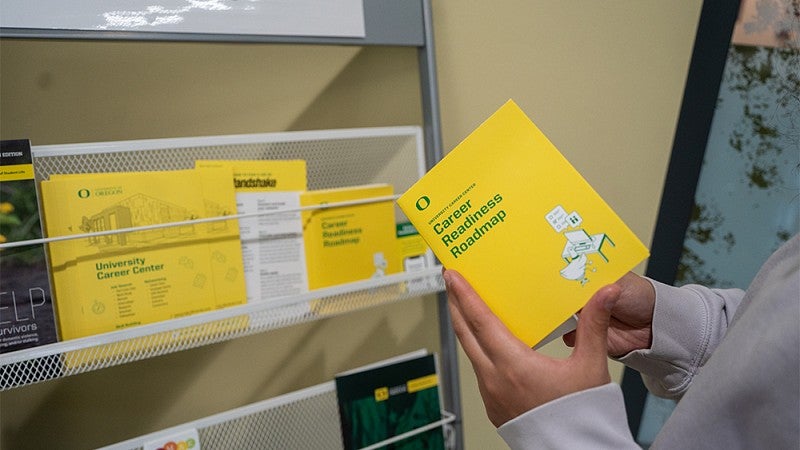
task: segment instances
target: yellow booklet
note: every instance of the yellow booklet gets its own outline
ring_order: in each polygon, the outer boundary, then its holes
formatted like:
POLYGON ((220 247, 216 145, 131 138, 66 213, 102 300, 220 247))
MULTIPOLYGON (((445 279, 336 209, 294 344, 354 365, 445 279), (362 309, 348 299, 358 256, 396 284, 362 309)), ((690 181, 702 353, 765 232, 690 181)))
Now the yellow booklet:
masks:
POLYGON ((298 210, 300 193, 307 189, 306 161, 300 160, 197 160, 194 165, 199 168, 226 168, 232 171, 233 181, 236 193, 236 205, 238 214, 252 214, 291 209, 296 211, 261 215, 239 219, 248 303, 265 302, 275 298, 306 293, 308 289, 301 217, 298 210))
MULTIPOLYGON (((372 278, 402 271, 398 242, 396 238, 394 203, 389 199, 380 202, 302 211, 306 258, 308 270, 309 290, 372 278)), ((387 184, 368 185, 311 191, 301 194, 301 206, 307 206, 366 199, 393 195, 393 187, 387 184)))
MULTIPOLYGON (((237 222, 225 221, 167 227, 114 235, 94 235, 84 238, 49 243, 58 320, 62 339, 71 339, 245 303, 244 280, 237 222)), ((230 171, 204 169, 179 171, 51 176, 50 180, 41 183, 46 229, 50 237, 151 225, 235 213, 235 203, 230 171)))
POLYGON ((614 282, 648 256, 648 250, 623 222, 513 101, 508 101, 399 198, 398 204, 425 239, 445 267, 459 271, 515 335, 530 346, 537 344, 582 307, 598 288, 614 282))

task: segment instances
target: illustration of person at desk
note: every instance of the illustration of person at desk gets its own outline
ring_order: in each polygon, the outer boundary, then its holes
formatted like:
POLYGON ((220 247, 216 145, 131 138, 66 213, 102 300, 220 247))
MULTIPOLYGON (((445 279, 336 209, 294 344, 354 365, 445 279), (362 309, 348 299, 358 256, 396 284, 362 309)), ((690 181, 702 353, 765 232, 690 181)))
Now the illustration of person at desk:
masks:
MULTIPOLYGON (((579 281, 583 287, 589 280, 586 274, 588 265, 592 265, 592 261, 586 256, 595 253, 600 255, 606 263, 608 259, 603 252, 603 247, 607 241, 613 247, 615 243, 604 233, 591 235, 581 228, 583 220, 580 214, 576 210, 568 214, 562 205, 557 205, 545 215, 545 219, 556 232, 563 235, 567 241, 562 251, 562 258, 567 262, 567 266, 560 270, 561 276, 568 280, 579 281)), ((592 273, 596 271, 595 267, 591 269, 592 273)))
MULTIPOLYGON (((607 241, 611 246, 615 246, 613 242, 606 234, 601 233, 590 235, 583 229, 563 232, 567 242, 562 252, 562 258, 568 263, 566 267, 560 271, 561 276, 569 280, 580 281, 582 286, 589 281, 586 275, 587 267, 591 262, 586 255, 597 253, 608 263, 608 259, 603 252, 603 246, 607 241)), ((597 269, 590 269, 594 271, 597 269)))

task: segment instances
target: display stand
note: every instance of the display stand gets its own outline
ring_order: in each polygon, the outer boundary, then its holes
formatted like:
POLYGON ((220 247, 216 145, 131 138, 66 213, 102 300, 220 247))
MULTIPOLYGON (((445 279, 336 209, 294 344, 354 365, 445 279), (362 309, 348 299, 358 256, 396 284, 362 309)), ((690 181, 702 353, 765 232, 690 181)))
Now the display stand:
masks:
MULTIPOLYGON (((34 170, 38 181, 45 180, 52 174, 68 174, 92 172, 139 172, 151 170, 176 170, 192 168, 196 160, 221 159, 261 160, 277 159, 306 161, 309 189, 322 189, 381 182, 390 183, 398 192, 407 189, 424 171, 422 134, 419 127, 384 127, 183 138, 41 146, 33 148, 34 170)), ((312 291, 304 294, 272 299, 267 302, 248 304, 181 318, 0 355, 0 386, 3 390, 49 379, 72 375, 302 323, 378 305, 442 291, 441 268, 433 267, 432 257, 428 269, 418 272, 395 274, 312 291)), ((142 230, 148 226, 66 236, 47 237, 34 242, 41 243, 142 230)), ((216 220, 234 220, 239 215, 159 225, 167 227, 216 220)), ((15 242, 3 246, 20 246, 27 242, 15 242)), ((403 220, 402 211, 395 207, 397 217, 403 220)))
MULTIPOLYGON (((100 450, 141 450, 144 444, 191 429, 197 431, 202 448, 251 448, 279 450, 301 448, 307 450, 326 450, 343 448, 339 419, 335 383, 328 382, 233 410, 105 447, 100 450)), ((441 420, 437 421, 395 437, 369 446, 361 450, 377 449, 434 428, 443 427, 447 447, 452 449, 455 436, 452 424, 456 418, 453 414, 442 410, 441 420)))
MULTIPOLYGON (((404 46, 417 48, 423 123, 421 133, 424 144, 424 160, 419 165, 424 169, 432 167, 442 156, 442 151, 430 1, 426 0, 364 0, 365 37, 361 38, 304 36, 279 36, 254 34, 172 33, 114 31, 85 31, 50 29, 0 28, 1 38, 53 39, 223 42, 376 46, 404 46)), ((0 378, 5 389, 71 374, 60 369, 63 355, 70 352, 102 348, 138 339, 157 340, 165 334, 184 334, 191 345, 180 344, 168 352, 225 339, 238 337, 240 332, 227 332, 197 344, 193 337, 203 334, 194 332, 196 326, 215 326, 222 330, 236 330, 244 327, 219 326, 220 321, 235 321, 237 317, 248 316, 253 322, 265 324, 255 332, 315 319, 311 317, 284 318, 276 311, 309 299, 297 297, 274 309, 261 321, 257 305, 248 305, 186 318, 168 325, 156 324, 140 327, 141 334, 129 335, 127 330, 102 335, 101 341, 74 340, 0 356, 0 378)), ((460 405, 456 341, 449 320, 446 298, 441 292, 442 286, 435 267, 428 272, 399 275, 395 278, 387 277, 385 286, 400 286, 410 281, 437 280, 430 292, 438 291, 441 352, 440 356, 444 409, 455 415, 453 447, 463 448, 459 417, 460 405)), ((344 293, 337 290, 317 292, 315 298, 324 298, 337 302, 351 301, 357 304, 376 305, 375 286, 357 283, 346 287, 344 293)), ((150 357, 149 353, 114 351, 111 360, 100 358, 101 364, 117 364, 150 357)), ((50 157, 36 152, 34 165, 39 176, 46 176, 50 157)), ((339 159, 341 147, 331 153, 319 156, 321 166, 339 159)), ((323 181, 316 181, 309 166, 309 188, 330 187, 323 181)), ((422 293, 408 290, 390 299, 394 300, 418 296, 422 293)), ((154 169, 169 170, 164 161, 154 161, 154 169)), ((97 367, 84 365, 79 371, 90 370, 97 367)), ((360 158, 354 167, 359 167, 364 162, 360 158)), ((343 179, 341 184, 358 184, 343 179)), ((76 166, 80 164, 80 156, 76 156, 76 166)), ((239 159, 247 156, 237 153, 239 159)))

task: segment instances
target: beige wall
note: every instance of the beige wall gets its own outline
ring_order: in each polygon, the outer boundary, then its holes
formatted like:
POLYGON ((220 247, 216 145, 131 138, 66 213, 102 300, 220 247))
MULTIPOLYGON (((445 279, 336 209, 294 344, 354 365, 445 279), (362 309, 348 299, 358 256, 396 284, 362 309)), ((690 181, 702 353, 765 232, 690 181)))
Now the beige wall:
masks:
MULTIPOLYGON (((433 8, 444 147, 451 148, 508 98, 514 98, 646 243, 650 241, 701 1, 675 2, 635 0, 600 2, 433 0, 433 8)), ((415 52, 410 49, 207 44, 29 41, 0 40, 0 139, 26 137, 39 144, 263 132, 340 127, 420 124, 415 52)), ((58 448, 89 448, 146 433, 328 380, 338 371, 420 347, 438 350, 436 306, 430 297, 179 353, 0 393, 0 448, 16 449, 58 444, 58 448)), ((461 378, 467 449, 505 448, 485 418, 469 363, 461 354, 461 378)), ((567 352, 558 342, 545 350, 557 356, 567 352)), ((620 367, 611 366, 618 380, 620 367)))
MULTIPOLYGON (((433 3, 444 147, 453 147, 507 98, 513 98, 647 245, 651 240, 700 8, 702 2, 626 1, 595 1, 557 2, 520 0, 497 2, 468 0, 433 3)), ((506 448, 484 415, 473 373, 464 353, 459 354, 467 449, 506 448)), ((547 353, 561 357, 569 351, 558 341, 545 348, 547 353)), ((611 363, 612 375, 620 381, 622 367, 611 363)))

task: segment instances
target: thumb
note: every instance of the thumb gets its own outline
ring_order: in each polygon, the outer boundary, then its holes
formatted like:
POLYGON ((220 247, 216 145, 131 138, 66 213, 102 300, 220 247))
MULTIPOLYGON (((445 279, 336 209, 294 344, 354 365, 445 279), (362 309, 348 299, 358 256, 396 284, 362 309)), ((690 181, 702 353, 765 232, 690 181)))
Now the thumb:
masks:
POLYGON ((576 330, 574 355, 583 358, 601 358, 605 361, 607 354, 607 340, 611 311, 619 298, 621 290, 617 285, 612 284, 604 287, 596 292, 582 309, 576 330))

